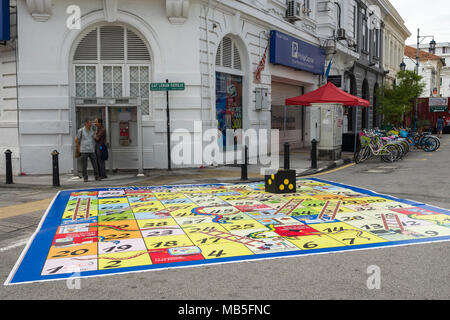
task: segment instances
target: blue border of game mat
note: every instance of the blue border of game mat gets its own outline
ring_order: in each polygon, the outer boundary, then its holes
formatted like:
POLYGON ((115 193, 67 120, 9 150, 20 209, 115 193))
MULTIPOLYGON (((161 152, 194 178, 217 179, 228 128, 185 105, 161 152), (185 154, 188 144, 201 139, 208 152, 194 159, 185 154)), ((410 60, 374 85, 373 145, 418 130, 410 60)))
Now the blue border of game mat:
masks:
MULTIPOLYGON (((62 191, 56 196, 40 226, 22 254, 22 260, 18 261, 4 285, 56 280, 63 280, 73 277, 73 274, 62 274, 41 276, 41 272, 46 260, 48 250, 51 246, 56 231, 62 219, 61 215, 72 192, 87 191, 103 191, 123 189, 139 189, 146 188, 150 190, 180 187, 200 187, 230 185, 225 183, 219 184, 204 184, 140 187, 122 187, 87 189, 62 191)), ((295 256, 310 255, 324 253, 341 252, 413 244, 437 242, 450 240, 450 236, 442 236, 440 237, 415 239, 366 244, 342 247, 338 247, 270 253, 202 260, 130 267, 117 269, 88 271, 80 273, 80 277, 87 277, 166 269, 236 262, 295 256)), ((397 198, 361 188, 312 177, 303 179, 318 181, 345 188, 371 196, 376 196, 406 204, 420 207, 440 213, 450 215, 450 211, 440 208, 409 200, 397 198)))

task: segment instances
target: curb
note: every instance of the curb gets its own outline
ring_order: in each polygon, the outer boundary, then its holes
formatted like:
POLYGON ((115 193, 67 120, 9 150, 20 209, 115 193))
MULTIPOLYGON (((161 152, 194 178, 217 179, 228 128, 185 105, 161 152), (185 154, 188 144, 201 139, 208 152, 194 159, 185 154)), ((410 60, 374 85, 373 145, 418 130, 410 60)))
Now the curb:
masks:
MULTIPOLYGON (((35 184, 25 184, 21 183, 5 184, 4 183, 0 184, 0 188, 28 189, 49 190, 53 190, 57 191, 75 189, 111 187, 133 186, 133 182, 112 183, 105 186, 101 185, 93 185, 89 184, 85 185, 66 185, 58 187, 53 187, 49 180, 49 185, 35 184)), ((353 162, 351 159, 342 159, 331 162, 327 165, 323 167, 316 169, 309 169, 303 172, 297 174, 296 177, 300 177, 307 176, 323 172, 337 168, 353 162)), ((242 180, 238 179, 228 180, 224 181, 219 179, 193 179, 193 184, 225 183, 246 183, 259 182, 264 180, 263 176, 262 178, 250 178, 246 180, 242 180)), ((169 183, 165 185, 175 185, 178 183, 169 183)), ((138 181, 135 182, 139 183, 138 181)))
POLYGON ((345 159, 342 159, 334 161, 328 164, 327 166, 316 169, 310 169, 306 171, 296 175, 298 177, 307 176, 327 171, 343 166, 349 164, 353 162, 353 160, 349 158, 345 159))

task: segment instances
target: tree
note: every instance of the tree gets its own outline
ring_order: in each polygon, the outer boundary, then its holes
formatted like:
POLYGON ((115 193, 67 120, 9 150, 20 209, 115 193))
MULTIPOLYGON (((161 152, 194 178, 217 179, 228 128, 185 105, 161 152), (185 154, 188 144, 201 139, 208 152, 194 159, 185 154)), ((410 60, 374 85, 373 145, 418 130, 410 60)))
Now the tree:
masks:
POLYGON ((387 84, 382 88, 379 89, 376 94, 379 102, 379 107, 378 111, 384 116, 384 122, 396 125, 402 125, 404 114, 410 113, 414 104, 415 99, 421 95, 426 85, 421 81, 423 76, 417 75, 414 71, 406 70, 397 73, 397 83, 391 84, 387 84))

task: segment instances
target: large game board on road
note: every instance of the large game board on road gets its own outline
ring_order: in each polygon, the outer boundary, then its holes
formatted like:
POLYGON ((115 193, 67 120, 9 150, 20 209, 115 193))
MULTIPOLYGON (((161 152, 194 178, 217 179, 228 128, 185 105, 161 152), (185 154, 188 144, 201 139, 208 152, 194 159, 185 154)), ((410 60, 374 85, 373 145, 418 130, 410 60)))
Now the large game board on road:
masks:
POLYGON ((450 211, 416 202, 390 197, 367 190, 313 178, 309 179, 297 179, 297 193, 278 195, 264 192, 264 183, 190 185, 174 186, 117 188, 65 191, 58 193, 44 216, 38 229, 22 253, 5 284, 15 284, 68 278, 73 276, 84 277, 239 261, 293 256, 429 242, 450 240, 450 211))

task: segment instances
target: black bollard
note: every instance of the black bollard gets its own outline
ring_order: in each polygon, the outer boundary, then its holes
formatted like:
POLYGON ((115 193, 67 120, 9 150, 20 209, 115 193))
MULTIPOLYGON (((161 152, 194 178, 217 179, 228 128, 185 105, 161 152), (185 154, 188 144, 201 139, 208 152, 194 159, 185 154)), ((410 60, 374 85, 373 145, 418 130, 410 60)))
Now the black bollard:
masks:
POLYGON ((317 169, 317 142, 314 138, 311 142, 312 143, 311 156, 311 168, 316 169, 317 169))
POLYGON ((12 164, 12 162, 11 157, 12 153, 9 149, 5 151, 6 175, 6 184, 13 184, 12 164))
POLYGON ((248 180, 248 173, 247 169, 248 163, 248 148, 245 144, 244 149, 244 162, 241 166, 241 180, 248 180))
POLYGON ((58 160, 59 154, 57 150, 55 150, 51 153, 52 157, 52 161, 53 175, 53 185, 54 187, 58 187, 60 186, 59 171, 59 167, 58 160))
POLYGON ((285 170, 289 170, 290 168, 290 146, 288 142, 285 142, 284 145, 284 168, 285 170))

